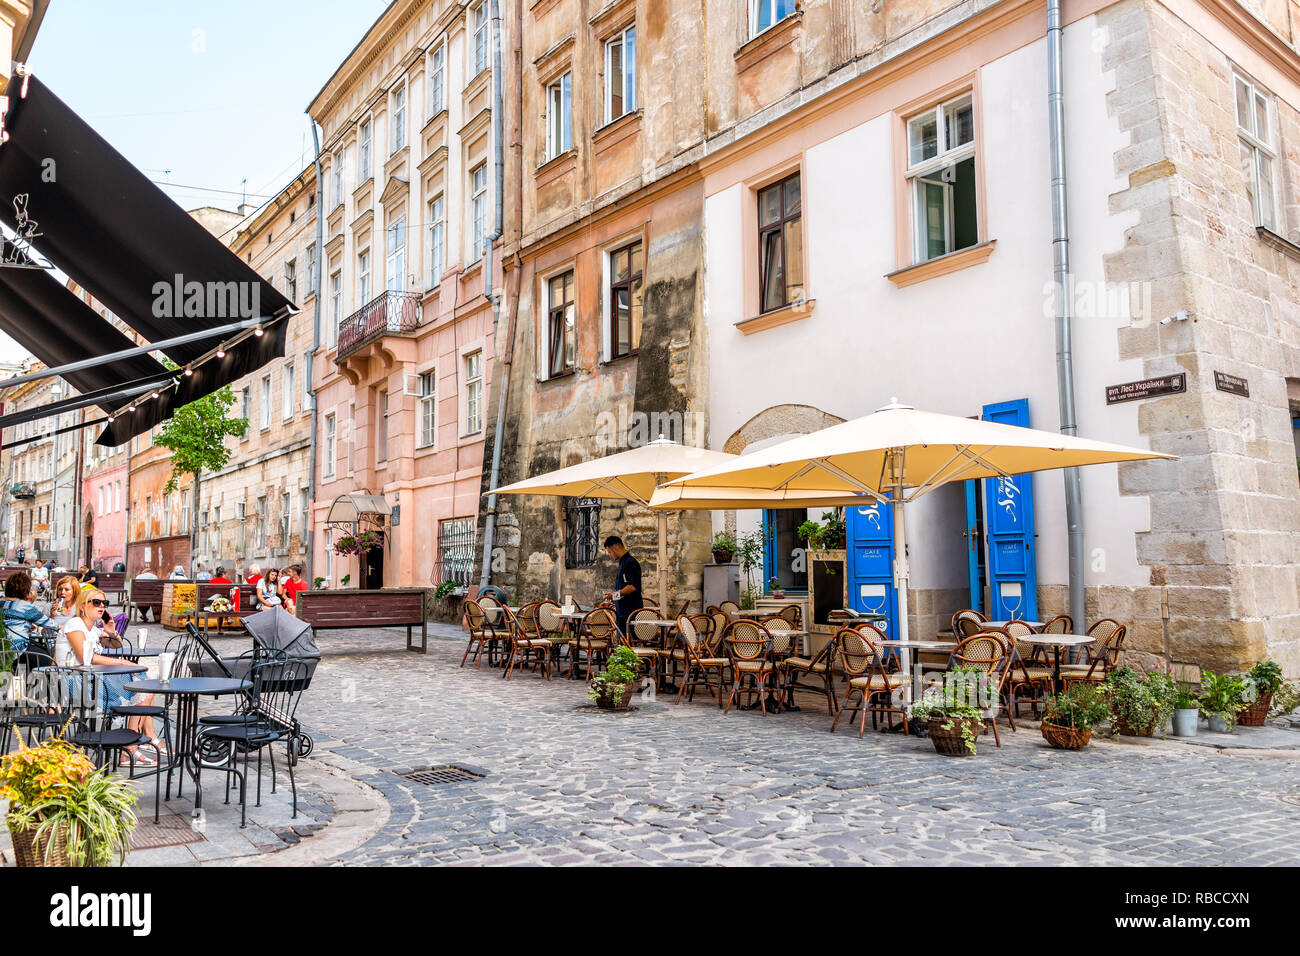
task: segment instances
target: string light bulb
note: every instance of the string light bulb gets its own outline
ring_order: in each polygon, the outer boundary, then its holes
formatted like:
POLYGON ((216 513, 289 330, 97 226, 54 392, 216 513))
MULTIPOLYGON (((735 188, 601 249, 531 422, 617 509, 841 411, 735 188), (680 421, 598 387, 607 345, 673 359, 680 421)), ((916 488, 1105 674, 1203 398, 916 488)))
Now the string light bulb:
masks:
POLYGON ((216 357, 219 359, 223 359, 227 356, 224 347, 219 347, 216 353, 216 357))
POLYGON ((193 369, 189 367, 184 368, 184 376, 189 377, 193 375, 193 369))
POLYGON ((264 335, 264 329, 259 325, 254 328, 254 336, 260 337, 264 335))

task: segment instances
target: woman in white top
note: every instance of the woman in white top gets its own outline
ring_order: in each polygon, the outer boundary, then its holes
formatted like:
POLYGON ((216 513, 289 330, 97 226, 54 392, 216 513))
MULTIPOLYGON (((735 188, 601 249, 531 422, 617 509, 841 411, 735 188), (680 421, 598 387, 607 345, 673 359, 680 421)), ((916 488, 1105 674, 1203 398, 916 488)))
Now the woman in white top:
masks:
MULTIPOLYGON (((55 642, 54 659, 56 667, 73 667, 121 664, 121 659, 103 655, 100 639, 103 635, 103 615, 108 603, 104 592, 92 587, 81 589, 76 601, 76 613, 64 623, 55 642)), ((132 678, 128 675, 100 675, 106 698, 105 707, 129 704, 151 705, 152 695, 135 696, 125 691, 123 685, 132 678)), ((128 728, 149 737, 154 744, 159 743, 151 717, 132 717, 127 720, 128 728)), ((135 754, 136 764, 142 766, 156 766, 153 756, 141 751, 135 754)))
POLYGON ((258 580, 256 587, 256 593, 259 609, 268 610, 283 604, 283 600, 278 569, 272 568, 267 570, 266 575, 258 580))
POLYGON ((71 617, 77 615, 76 602, 82 586, 73 575, 68 575, 61 578, 56 584, 53 603, 50 610, 49 616, 61 626, 71 617))

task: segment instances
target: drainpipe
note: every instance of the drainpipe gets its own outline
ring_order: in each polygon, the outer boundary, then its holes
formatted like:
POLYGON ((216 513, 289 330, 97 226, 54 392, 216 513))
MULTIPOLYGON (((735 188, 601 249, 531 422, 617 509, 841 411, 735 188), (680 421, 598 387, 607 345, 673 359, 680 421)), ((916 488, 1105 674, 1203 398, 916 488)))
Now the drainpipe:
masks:
MULTIPOLYGON (((503 235, 504 156, 503 151, 503 107, 501 53, 501 28, 499 0, 490 0, 492 39, 492 82, 493 96, 492 119, 495 191, 494 230, 485 243, 484 258, 485 290, 492 301, 494 353, 496 348, 501 302, 492 285, 492 253, 494 242, 503 235)), ((502 370, 494 435, 489 487, 495 488, 499 479, 501 456, 501 436, 503 429, 509 374, 508 359, 502 370)), ((496 494, 491 494, 487 503, 479 586, 484 588, 489 582, 496 521, 496 494)))
MULTIPOLYGON (((1057 372, 1061 434, 1077 435, 1072 347, 1072 282, 1069 253, 1063 85, 1062 22, 1061 0, 1047 0, 1048 82, 1050 173, 1051 177, 1054 279, 1057 302, 1056 322, 1057 372)), ((1069 568, 1069 612, 1077 632, 1086 628, 1083 572, 1085 559, 1081 491, 1078 468, 1069 468, 1064 472, 1069 568)))
POLYGON ((318 404, 315 397, 313 379, 315 356, 320 347, 321 302, 325 256, 323 237, 324 214, 321 167, 319 163, 320 141, 317 125, 309 114, 309 121, 313 135, 316 195, 315 203, 316 215, 316 239, 317 257, 316 262, 313 349, 308 358, 307 379, 309 393, 312 399, 309 456, 309 499, 311 503, 307 517, 306 538, 306 572, 303 578, 310 583, 313 579, 314 559, 314 507, 317 488, 317 454, 318 404))

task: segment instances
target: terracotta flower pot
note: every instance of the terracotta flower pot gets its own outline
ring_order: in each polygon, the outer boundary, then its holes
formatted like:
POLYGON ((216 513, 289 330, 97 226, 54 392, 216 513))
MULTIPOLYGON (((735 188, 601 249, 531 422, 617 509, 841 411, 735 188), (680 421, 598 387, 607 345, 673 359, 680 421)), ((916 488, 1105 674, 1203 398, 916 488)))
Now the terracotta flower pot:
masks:
POLYGON ((1090 740, 1091 728, 1080 728, 1052 723, 1045 720, 1040 725, 1041 734, 1050 746, 1058 749, 1079 750, 1087 746, 1090 740))

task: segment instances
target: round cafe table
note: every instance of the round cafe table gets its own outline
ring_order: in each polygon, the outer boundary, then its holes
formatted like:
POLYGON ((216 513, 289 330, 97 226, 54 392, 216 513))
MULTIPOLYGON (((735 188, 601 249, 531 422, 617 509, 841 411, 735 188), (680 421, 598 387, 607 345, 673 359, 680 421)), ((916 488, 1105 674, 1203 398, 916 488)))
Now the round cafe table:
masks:
POLYGON ((1054 692, 1059 692, 1061 688, 1060 676, 1061 656, 1061 648, 1066 647, 1075 647, 1090 644, 1096 639, 1090 635, 1070 634, 1035 634, 1015 637, 1017 642, 1054 648, 1053 683, 1054 692))
MULTIPOLYGON (((232 678, 199 678, 173 678, 168 681, 152 679, 135 681, 127 684, 124 689, 130 692, 159 695, 175 699, 177 707, 173 746, 167 768, 167 799, 170 799, 172 774, 179 753, 183 769, 188 772, 195 784, 195 809, 202 807, 202 794, 197 759, 193 753, 198 713, 198 700, 201 695, 214 698, 241 693, 252 687, 250 681, 232 678)), ((181 794, 183 775, 177 782, 177 796, 181 794)))

